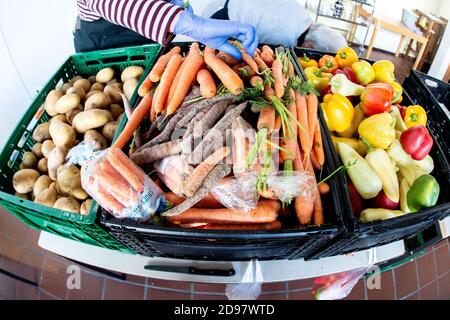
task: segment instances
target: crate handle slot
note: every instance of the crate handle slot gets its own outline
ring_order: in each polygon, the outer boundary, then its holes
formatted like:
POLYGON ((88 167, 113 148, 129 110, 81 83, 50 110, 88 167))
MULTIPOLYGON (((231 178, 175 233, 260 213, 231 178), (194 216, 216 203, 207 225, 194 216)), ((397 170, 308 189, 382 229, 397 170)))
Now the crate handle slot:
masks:
POLYGON ((201 269, 193 267, 177 266, 169 266, 147 265, 143 267, 146 270, 157 271, 177 273, 190 274, 194 275, 224 277, 233 277, 236 273, 233 268, 227 270, 207 269, 201 269))

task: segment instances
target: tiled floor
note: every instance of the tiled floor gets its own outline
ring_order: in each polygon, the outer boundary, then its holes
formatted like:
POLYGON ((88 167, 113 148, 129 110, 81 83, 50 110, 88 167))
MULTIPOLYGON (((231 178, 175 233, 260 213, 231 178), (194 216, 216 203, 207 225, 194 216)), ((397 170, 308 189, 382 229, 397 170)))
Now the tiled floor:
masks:
MULTIPOLYGON (((76 264, 71 261, 39 248, 37 244, 39 232, 31 230, 0 207, 0 268, 37 284, 37 286, 22 282, 0 273, 0 299, 145 299, 150 300, 173 299, 181 300, 194 299, 227 299, 225 292, 225 285, 178 282, 132 276, 127 276, 125 281, 116 278, 76 264), (68 289, 68 276, 67 269, 69 265, 79 266, 81 273, 80 289, 68 289)), ((369 290, 361 279, 346 299, 364 300, 385 299, 450 299, 450 254, 449 241, 446 240, 428 249, 424 255, 414 261, 382 274, 381 281, 382 290, 369 290)), ((312 279, 287 282, 263 284, 261 294, 258 299, 285 299, 312 300, 312 279)))

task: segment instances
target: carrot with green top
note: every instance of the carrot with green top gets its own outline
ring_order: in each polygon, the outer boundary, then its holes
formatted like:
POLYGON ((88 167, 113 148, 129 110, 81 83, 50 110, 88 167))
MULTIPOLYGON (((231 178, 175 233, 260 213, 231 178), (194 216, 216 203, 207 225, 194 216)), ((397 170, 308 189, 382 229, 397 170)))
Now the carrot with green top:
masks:
POLYGON ((272 73, 274 81, 274 87, 275 93, 278 98, 282 98, 283 97, 285 92, 285 88, 283 76, 283 65, 281 61, 282 60, 277 59, 273 62, 272 67, 272 73))

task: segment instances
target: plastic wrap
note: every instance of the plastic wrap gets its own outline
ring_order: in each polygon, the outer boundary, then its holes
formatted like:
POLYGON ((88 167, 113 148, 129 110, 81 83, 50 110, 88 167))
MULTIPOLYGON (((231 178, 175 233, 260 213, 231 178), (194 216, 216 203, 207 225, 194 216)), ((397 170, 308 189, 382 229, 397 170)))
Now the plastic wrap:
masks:
POLYGON ((258 260, 251 260, 240 283, 234 284, 228 284, 226 288, 226 294, 229 300, 256 300, 259 296, 261 292, 261 288, 264 281, 261 269, 261 266, 258 260))
POLYGON ((315 177, 307 172, 303 172, 297 171, 287 173, 287 172, 280 171, 279 173, 268 175, 267 183, 268 187, 272 192, 281 202, 290 202, 294 197, 301 196, 307 198, 314 198, 315 192, 317 186, 315 177))
POLYGON ((92 146, 83 143, 72 149, 68 155, 69 163, 77 163, 81 165, 81 182, 83 189, 105 209, 117 218, 128 218, 144 222, 150 220, 157 212, 162 211, 165 207, 165 201, 163 193, 159 187, 137 166, 118 148, 109 148, 103 151, 93 152, 92 146))
POLYGON ((158 176, 170 190, 174 193, 178 195, 183 195, 183 184, 186 179, 192 172, 193 168, 188 162, 185 156, 179 155, 174 155, 162 159, 153 163, 153 165, 156 171, 158 176))

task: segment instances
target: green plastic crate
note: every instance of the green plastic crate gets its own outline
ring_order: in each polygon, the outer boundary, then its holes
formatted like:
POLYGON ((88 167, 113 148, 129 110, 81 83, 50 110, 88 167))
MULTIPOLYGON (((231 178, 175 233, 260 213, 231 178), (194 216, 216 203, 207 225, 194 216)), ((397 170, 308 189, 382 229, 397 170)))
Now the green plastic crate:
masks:
MULTIPOLYGON (((73 55, 69 57, 45 86, 38 94, 6 142, 0 156, 0 204, 20 220, 35 229, 42 230, 74 240, 89 244, 130 253, 135 253, 115 240, 96 223, 98 208, 98 204, 94 203, 88 215, 84 216, 45 206, 23 199, 14 196, 14 190, 12 186, 13 173, 17 172, 24 152, 31 150, 35 142, 32 138, 32 134, 35 128, 41 123, 48 121, 50 117, 44 110, 44 104, 47 94, 57 86, 66 82, 76 75, 90 76, 95 74, 100 70, 106 67, 110 67, 116 70, 116 76, 124 69, 129 66, 138 65, 149 68, 161 52, 161 46, 156 44, 142 46, 98 51, 73 55)), ((136 99, 137 93, 136 91, 131 100, 132 106, 136 99)))

